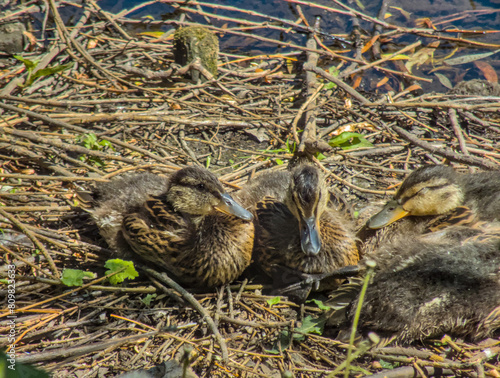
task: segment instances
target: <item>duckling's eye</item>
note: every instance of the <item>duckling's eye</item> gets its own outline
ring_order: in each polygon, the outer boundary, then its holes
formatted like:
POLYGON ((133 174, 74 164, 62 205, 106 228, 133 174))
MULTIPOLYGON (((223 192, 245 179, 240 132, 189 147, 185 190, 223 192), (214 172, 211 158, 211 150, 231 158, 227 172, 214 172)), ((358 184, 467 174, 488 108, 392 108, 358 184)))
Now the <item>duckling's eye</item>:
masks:
POLYGON ((198 185, 197 183, 196 188, 200 190, 204 190, 205 189, 205 185, 202 183, 199 184, 198 185))
POLYGON ((429 188, 428 187, 424 187, 418 191, 417 194, 421 195, 426 194, 429 190, 429 188))

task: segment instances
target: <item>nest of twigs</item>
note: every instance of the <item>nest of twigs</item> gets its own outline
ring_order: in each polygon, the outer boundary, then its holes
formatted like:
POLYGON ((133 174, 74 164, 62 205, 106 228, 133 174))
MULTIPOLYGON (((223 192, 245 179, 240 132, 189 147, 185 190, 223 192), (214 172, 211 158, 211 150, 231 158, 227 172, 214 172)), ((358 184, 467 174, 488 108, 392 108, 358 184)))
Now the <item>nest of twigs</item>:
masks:
MULTIPOLYGON (((3 61, 0 148, 0 278, 7 278, 9 264, 15 264, 15 362, 38 365, 57 377, 110 377, 176 360, 197 376, 262 377, 277 376, 287 371, 294 376, 321 376, 344 370, 348 344, 334 339, 334 330, 304 327, 304 319, 317 319, 324 311, 311 302, 302 308, 284 298, 274 305, 261 282, 250 279, 216 291, 191 292, 201 308, 192 308, 181 291, 145 273, 117 288, 105 281, 105 260, 118 257, 110 251, 75 199, 75 192, 125 172, 140 171, 167 173, 186 165, 203 165, 216 172, 230 190, 237 190, 256 170, 285 168, 295 150, 315 156, 326 172, 333 192, 354 209, 374 200, 385 199, 410 170, 424 163, 449 163, 461 170, 500 169, 500 106, 498 98, 474 93, 419 95, 401 94, 393 101, 359 93, 356 89, 317 66, 318 57, 340 62, 343 58, 325 48, 311 28, 307 47, 293 46, 308 59, 305 66, 289 59, 291 55, 239 60, 228 54, 220 54, 219 79, 206 74, 204 83, 184 79, 188 68, 174 65, 171 37, 131 36, 124 27, 137 21, 108 14, 89 1, 74 24, 64 23, 54 2, 49 1, 51 18, 35 36, 43 43, 56 36, 48 50, 32 41, 32 52, 22 57, 42 62, 29 73, 21 61, 12 59, 3 61), (59 281, 63 270, 72 267, 97 274, 79 287, 68 287, 59 281), (345 131, 359 133, 371 146, 356 148, 353 138, 347 142, 348 149, 328 145, 329 140, 345 131), (28 80, 38 69, 72 63, 64 71, 28 80), (333 81, 337 88, 324 88, 333 81)), ((451 375, 498 376, 498 340, 476 345, 448 338, 443 341, 427 341, 408 347, 371 348, 351 362, 351 375, 376 374, 390 366, 398 376, 445 373, 451 375), (489 354, 480 352, 485 345, 492 347, 489 354)), ((0 332, 6 336, 11 328, 8 308, 0 314, 0 332)), ((6 20, 41 11, 28 6, 6 20)), ((0 345, 13 345, 7 337, 0 337, 0 345)), ((1 285, 0 296, 7 296, 7 285, 1 285)))

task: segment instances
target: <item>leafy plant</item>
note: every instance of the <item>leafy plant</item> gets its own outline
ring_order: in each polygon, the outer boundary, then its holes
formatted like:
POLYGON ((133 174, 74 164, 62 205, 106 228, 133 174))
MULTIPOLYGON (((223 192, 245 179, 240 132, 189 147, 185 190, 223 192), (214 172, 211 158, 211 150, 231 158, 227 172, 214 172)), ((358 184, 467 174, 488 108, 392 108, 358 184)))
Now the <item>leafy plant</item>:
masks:
POLYGON ((129 261, 125 261, 121 259, 112 259, 106 261, 105 266, 108 270, 104 273, 107 275, 112 274, 110 273, 120 272, 110 277, 109 280, 111 284, 116 285, 122 282, 126 279, 134 279, 139 276, 139 275, 134 266, 133 262, 129 261))
MULTIPOLYGON (((328 70, 329 74, 335 77, 336 77, 339 75, 339 71, 335 66, 331 66, 328 70)), ((324 89, 326 89, 327 90, 336 88, 337 86, 336 84, 332 82, 327 82, 329 83, 325 84, 324 89)))
POLYGON ((158 295, 153 293, 154 294, 147 294, 145 298, 141 299, 141 300, 146 306, 150 306, 151 305, 151 301, 158 295))
POLYGON ((272 354, 279 354, 290 346, 293 340, 301 341, 305 339, 305 334, 315 334, 322 335, 326 319, 324 316, 317 317, 313 317, 309 315, 305 317, 303 321, 301 326, 293 329, 292 331, 286 330, 281 331, 275 341, 274 341, 272 349, 266 349, 265 352, 272 354))
MULTIPOLYGON (((103 151, 109 148, 114 151, 115 150, 111 142, 105 139, 99 141, 97 136, 93 133, 89 133, 78 136, 76 140, 78 144, 90 150, 97 151, 103 151)), ((94 164, 101 167, 104 166, 104 163, 99 157, 83 155, 80 156, 80 160, 94 164)))
POLYGON ((364 138, 362 134, 350 132, 344 132, 332 139, 328 142, 330 146, 335 147, 339 147, 345 150, 348 150, 356 148, 365 147, 373 147, 373 144, 364 138))
POLYGON ((83 284, 83 279, 86 278, 95 278, 95 274, 91 272, 86 272, 81 270, 73 269, 64 269, 62 273, 62 276, 61 281, 67 286, 82 286, 83 284))
POLYGON ((33 61, 22 57, 18 55, 14 55, 13 57, 18 60, 22 62, 25 66, 28 72, 28 76, 24 84, 19 86, 25 88, 31 86, 36 79, 42 77, 49 76, 59 72, 61 72, 70 68, 73 66, 73 62, 66 64, 49 67, 37 70, 36 69, 40 61, 41 60, 37 60, 33 61))
POLYGON ((279 296, 278 296, 271 298, 266 301, 270 307, 271 307, 276 304, 280 303, 281 299, 281 297, 279 296))

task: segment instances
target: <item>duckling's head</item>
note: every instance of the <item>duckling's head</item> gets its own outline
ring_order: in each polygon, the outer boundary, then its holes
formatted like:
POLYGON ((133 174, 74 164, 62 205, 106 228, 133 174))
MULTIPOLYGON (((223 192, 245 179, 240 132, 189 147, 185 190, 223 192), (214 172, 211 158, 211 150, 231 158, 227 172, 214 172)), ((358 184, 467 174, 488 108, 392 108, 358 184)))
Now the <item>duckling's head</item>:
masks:
POLYGON ((375 215, 368 221, 367 226, 372 229, 378 229, 386 226, 406 216, 428 216, 444 214, 462 204, 464 195, 458 182, 458 178, 456 173, 451 167, 440 165, 429 165, 417 169, 408 176, 404 181, 395 196, 393 200, 389 201, 379 213, 375 215))
POLYGON ((301 165, 293 169, 292 174, 292 178, 289 193, 286 200, 289 209, 299 221, 300 229, 301 245, 303 252, 307 255, 317 255, 321 248, 321 242, 319 221, 322 213, 326 209, 329 198, 329 193, 323 177, 317 168, 311 165, 301 165))
POLYGON ((168 201, 173 207, 177 211, 188 214, 201 216, 210 214, 217 210, 227 214, 231 214, 246 221, 252 221, 253 215, 236 202, 230 195, 225 192, 220 182, 215 175, 205 169, 197 167, 189 167, 180 170, 173 174, 170 178, 166 195, 168 201))

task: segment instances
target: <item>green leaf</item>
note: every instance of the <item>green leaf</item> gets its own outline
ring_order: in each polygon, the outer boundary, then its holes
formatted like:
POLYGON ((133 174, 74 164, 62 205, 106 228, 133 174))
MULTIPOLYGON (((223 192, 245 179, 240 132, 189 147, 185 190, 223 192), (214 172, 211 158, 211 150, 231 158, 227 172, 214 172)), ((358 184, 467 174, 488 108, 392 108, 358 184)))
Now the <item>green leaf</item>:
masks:
POLYGON ((272 306, 276 304, 280 303, 281 299, 281 297, 279 296, 277 296, 267 300, 266 302, 267 302, 269 306, 272 306))
POLYGON ((277 164, 278 165, 282 165, 285 163, 280 159, 275 159, 275 160, 277 164))
POLYGON ((75 269, 64 269, 62 273, 62 276, 61 281, 67 286, 82 286, 83 284, 84 271, 75 269))
POLYGON ((318 161, 320 161, 326 158, 327 157, 323 154, 319 152, 316 155, 316 159, 317 157, 318 161))
POLYGON ((344 132, 337 136, 338 137, 333 138, 328 142, 330 146, 335 147, 339 147, 345 150, 362 147, 372 147, 373 144, 366 140, 362 134, 349 132, 344 132))
POLYGON ((29 71, 31 71, 39 64, 40 60, 30 61, 32 60, 26 59, 25 59, 21 56, 17 55, 13 55, 14 58, 22 62, 29 71))
POLYGON ((116 285, 122 282, 126 279, 134 279, 139 276, 138 272, 135 269, 133 262, 129 261, 125 261, 120 259, 112 259, 105 262, 105 268, 110 269, 105 272, 106 275, 125 269, 125 270, 109 278, 111 284, 116 285))
POLYGON ((320 310, 326 311, 330 309, 330 307, 324 304, 321 300, 315 299, 309 299, 311 300, 307 300, 306 303, 313 303, 317 305, 320 310))
MULTIPOLYGON (((336 77, 339 75, 339 71, 335 66, 331 66, 328 70, 329 74, 335 77, 336 77)), ((337 87, 337 84, 336 84, 332 82, 328 82, 324 87, 324 89, 333 89, 337 87)))
POLYGON ((286 331, 281 331, 274 343, 272 349, 265 349, 265 352, 271 354, 280 354, 289 347, 292 341, 291 333, 290 332, 285 330, 286 331))
POLYGON ((98 144, 103 147, 105 148, 109 148, 114 151, 116 151, 114 147, 110 141, 103 139, 98 144))
POLYGON ((141 299, 141 300, 146 306, 150 306, 151 305, 151 301, 158 295, 154 293, 152 294, 147 294, 145 298, 141 299))
POLYGON ((394 369, 394 365, 392 363, 385 361, 381 359, 380 358, 379 362, 382 367, 382 368, 387 369, 394 369))
POLYGON ((33 80, 40 77, 49 76, 56 73, 66 70, 72 67, 73 66, 73 62, 71 62, 66 64, 49 67, 41 69, 35 72, 32 77, 33 80))
MULTIPOLYGON (((295 331, 298 331, 302 333, 308 334, 312 333, 322 335, 324 326, 326 319, 323 317, 314 318, 309 315, 304 318, 301 327, 296 328, 295 331)), ((294 334, 294 339, 298 340, 302 340, 306 337, 301 334, 294 334)))

